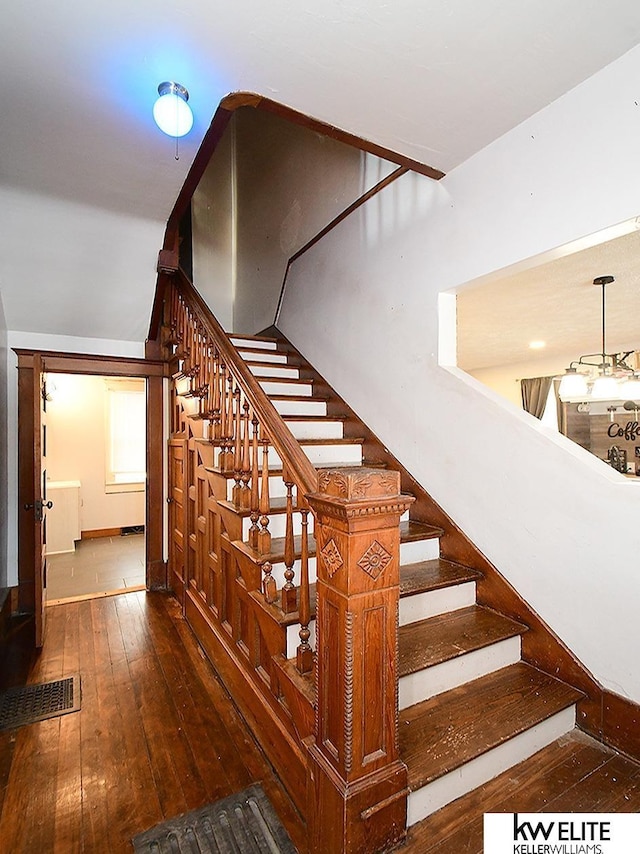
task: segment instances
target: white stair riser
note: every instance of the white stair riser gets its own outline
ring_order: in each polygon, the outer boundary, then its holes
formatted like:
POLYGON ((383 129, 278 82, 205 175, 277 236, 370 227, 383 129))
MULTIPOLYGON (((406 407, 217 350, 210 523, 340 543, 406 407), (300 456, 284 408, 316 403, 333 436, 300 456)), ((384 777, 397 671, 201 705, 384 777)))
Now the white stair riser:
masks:
POLYGON ((436 537, 426 540, 421 540, 406 542, 400 544, 400 564, 404 565, 429 560, 435 559, 439 557, 439 539, 436 537))
POLYGON ((277 365, 260 365, 248 364, 249 368, 254 375, 262 377, 267 377, 293 379, 299 379, 299 369, 295 367, 289 367, 277 365))
MULTIPOLYGON (((335 467, 347 467, 357 464, 361 464, 362 458, 362 450, 361 445, 357 444, 350 445, 301 445, 302 449, 312 464, 335 463, 335 467)), ((270 465, 282 465, 282 461, 274 449, 270 449, 269 454, 269 461, 270 465)))
POLYGON ((288 395, 295 396, 306 396, 310 397, 312 393, 312 384, 303 382, 293 383, 280 383, 274 380, 260 380, 259 384, 267 395, 277 395, 284 396, 288 395))
POLYGON ((315 400, 310 400, 305 401, 295 400, 272 400, 273 405, 278 413, 284 416, 289 415, 314 416, 322 416, 327 414, 327 407, 325 401, 315 400))
MULTIPOLYGON (((269 524, 268 529, 273 539, 286 536, 286 513, 270 515, 269 520, 269 524)), ((293 513, 293 526, 294 536, 301 535, 301 515, 298 511, 293 513)), ((251 525, 251 519, 246 517, 243 520, 243 540, 246 542, 249 529, 251 525)), ((309 534, 313 535, 313 517, 310 513, 308 516, 309 524, 309 534)))
POLYGON ((269 362, 275 364, 287 364, 288 359, 287 354, 274 351, 265 350, 265 352, 259 354, 239 348, 239 353, 245 361, 258 361, 269 362))
POLYGON ((288 427, 296 439, 328 439, 343 438, 343 423, 339 421, 290 421, 285 418, 288 427))
POLYGON ((403 709, 422 701, 513 664, 519 661, 521 652, 520 635, 501 641, 479 650, 474 651, 442 663, 402 677, 399 681, 399 708, 403 709))
POLYGON ((407 825, 411 826, 456 799, 487 782, 550 744, 571 730, 575 724, 575 706, 571 706, 533 727, 418 790, 410 793, 408 800, 408 810, 407 825))
MULTIPOLYGON (((276 582, 276 586, 279 592, 285 583, 285 578, 284 574, 286 567, 283 561, 272 564, 271 574, 276 582)), ((308 563, 309 581, 310 585, 316 582, 316 557, 310 557, 308 563)), ((298 586, 300 578, 300 560, 296 560, 293 567, 294 573, 294 577, 293 581, 294 585, 298 586)))
MULTIPOLYGON (((299 632, 301 627, 299 623, 287 627, 286 634, 286 658, 295 658, 297 649, 300 642, 299 632)), ((315 650, 316 644, 315 619, 312 619, 309 625, 310 634, 309 643, 311 648, 315 650)))
POLYGON ((264 349, 269 350, 277 350, 277 341, 262 341, 240 336, 231 336, 230 339, 234 346, 239 349, 243 347, 264 349))
POLYGON ((399 624, 404 625, 474 605, 476 592, 474 581, 408 596, 400 599, 399 624))

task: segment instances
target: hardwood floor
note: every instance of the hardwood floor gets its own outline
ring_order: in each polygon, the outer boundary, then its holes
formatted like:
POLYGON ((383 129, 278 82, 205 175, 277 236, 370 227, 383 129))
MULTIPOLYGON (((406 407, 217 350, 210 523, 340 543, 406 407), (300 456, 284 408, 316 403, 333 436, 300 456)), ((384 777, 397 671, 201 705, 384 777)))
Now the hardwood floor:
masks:
POLYGON ((45 648, 28 675, 28 682, 48 681, 79 671, 82 679, 82 711, 0 733, 0 848, 12 854, 27 852, 129 852, 131 837, 163 820, 242 790, 252 783, 260 781, 296 846, 302 849, 305 827, 189 630, 175 600, 163 594, 134 593, 49 607, 45 648))
MULTIPOLYGON (((82 679, 82 711, 0 733, 0 850, 15 853, 131 852, 130 837, 168 818, 241 790, 253 782, 261 782, 299 851, 305 851, 305 827, 181 616, 177 602, 164 594, 135 593, 50 607, 45 648, 30 670, 28 682, 48 681, 79 671, 82 679)), ((411 828, 406 845, 396 850, 408 854, 482 854, 482 812, 640 811, 640 765, 616 753, 576 730, 499 777, 411 828)), ((4 667, 5 685, 20 682, 20 668, 29 665, 17 635, 12 667, 4 667)))

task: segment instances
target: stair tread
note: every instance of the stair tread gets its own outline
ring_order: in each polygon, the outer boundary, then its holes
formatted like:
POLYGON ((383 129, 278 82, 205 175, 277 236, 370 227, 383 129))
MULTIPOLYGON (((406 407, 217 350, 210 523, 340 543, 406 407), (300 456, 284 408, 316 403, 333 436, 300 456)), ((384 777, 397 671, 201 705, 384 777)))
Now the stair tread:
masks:
POLYGON ((452 659, 495 643, 521 634, 526 631, 527 627, 496 612, 476 605, 467 607, 401 626, 399 630, 399 660, 398 667, 400 676, 404 676, 452 659))
POLYGON ((279 344, 282 343, 282 339, 275 338, 267 336, 251 335, 245 335, 234 333, 227 333, 227 337, 231 340, 248 341, 259 341, 279 344))
POLYGON ((425 539, 432 539, 442 536, 444 532, 442 528, 429 525, 425 523, 413 520, 407 520, 400 523, 400 536, 401 542, 406 542, 417 541, 425 539))
MULTIPOLYGON (((424 539, 430 539, 441 536, 443 529, 410 520, 400 523, 400 542, 406 542, 424 539)), ((260 555, 246 543, 236 540, 235 545, 257 562, 262 563, 266 561, 273 563, 281 562, 284 558, 285 537, 272 538, 271 545, 271 550, 268 554, 260 555)), ((294 554, 297 559, 301 553, 301 536, 294 536, 294 554)), ((311 534, 309 540, 309 556, 315 556, 316 550, 315 540, 311 534)))
POLYGON ((256 375, 253 375, 258 382, 284 383, 294 385, 313 385, 314 381, 313 379, 306 379, 290 377, 282 377, 263 375, 256 375))
POLYGON ((439 558, 400 566, 400 586, 401 596, 408 596, 437 589, 453 586, 468 582, 472 582, 482 577, 481 573, 468 567, 439 558))
POLYGON ((268 396, 271 401, 277 401, 314 402, 327 402, 331 399, 327 396, 317 395, 310 396, 308 395, 279 395, 269 394, 268 396))
MULTIPOLYGON (((373 468, 386 468, 386 463, 363 461, 361 463, 355 462, 344 463, 338 462, 319 462, 313 463, 315 470, 341 468, 347 467, 350 468, 364 467, 373 468)), ((218 474, 229 479, 234 479, 235 475, 233 471, 223 472, 217 467, 213 466, 203 466, 204 470, 209 472, 218 474)), ((268 466, 269 477, 283 476, 283 468, 280 462, 268 466)))
POLYGON ((400 756, 409 768, 409 787, 412 791, 438 778, 568 707, 584 696, 579 691, 521 661, 403 710, 399 716, 400 756))
MULTIPOLYGON (((287 499, 285 495, 282 497, 270 498, 270 504, 268 514, 269 516, 276 515, 280 515, 286 513, 287 503, 287 499)), ((219 499, 217 503, 243 518, 251 516, 251 508, 237 508, 233 501, 219 499)), ((293 511, 298 513, 300 508, 294 506, 293 511)))
MULTIPOLYGON (((250 359, 244 358, 245 364, 255 366, 269 368, 283 368, 295 370, 299 370, 299 366, 287 363, 283 363, 273 362, 266 360, 250 359)), ((277 351, 270 350, 265 352, 277 353, 277 351)))

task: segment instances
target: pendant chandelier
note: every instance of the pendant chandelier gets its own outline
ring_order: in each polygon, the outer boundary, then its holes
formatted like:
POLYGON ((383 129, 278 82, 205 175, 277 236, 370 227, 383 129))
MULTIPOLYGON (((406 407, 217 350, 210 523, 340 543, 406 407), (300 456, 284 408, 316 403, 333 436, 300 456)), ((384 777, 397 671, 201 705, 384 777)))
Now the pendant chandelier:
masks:
POLYGON ((606 286, 616 281, 613 276, 608 275, 594 278, 593 284, 602 288, 602 348, 600 353, 581 355, 577 361, 572 361, 561 378, 559 393, 560 399, 565 402, 587 402, 593 400, 640 400, 640 373, 626 361, 636 352, 634 350, 618 353, 606 353, 606 286))

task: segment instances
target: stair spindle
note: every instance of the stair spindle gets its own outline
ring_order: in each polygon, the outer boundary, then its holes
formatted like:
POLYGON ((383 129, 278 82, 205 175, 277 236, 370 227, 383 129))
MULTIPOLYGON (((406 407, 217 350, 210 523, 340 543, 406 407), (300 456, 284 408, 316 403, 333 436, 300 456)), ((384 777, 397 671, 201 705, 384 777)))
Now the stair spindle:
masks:
POLYGON ((265 561, 262 565, 262 569, 264 574, 263 583, 263 594, 266 600, 269 604, 273 604, 277 598, 277 592, 275 580, 271 574, 272 569, 272 565, 269 561, 265 561))
POLYGON ((285 485, 287 490, 286 509, 286 519, 285 552, 284 556, 285 564, 285 570, 284 575, 286 580, 281 592, 281 608, 286 613, 290 613, 296 610, 297 606, 297 592, 296 588, 293 584, 294 572, 293 567, 295 558, 293 524, 293 499, 292 495, 294 483, 289 480, 285 480, 285 485))
POLYGON ((240 508, 246 510, 251 508, 251 492, 249 487, 249 483, 251 476, 250 449, 250 409, 248 401, 246 399, 243 405, 242 422, 242 432, 243 436, 242 447, 241 472, 240 508))
POLYGON ((241 391, 237 384, 234 391, 234 405, 235 409, 233 425, 234 425, 233 446, 233 471, 235 483, 233 490, 233 497, 234 503, 237 509, 241 508, 241 503, 242 447, 242 422, 241 391))
POLYGON ((219 442, 220 436, 221 421, 220 400, 220 370, 221 366, 219 354, 217 349, 214 344, 213 349, 213 366, 211 384, 212 382, 211 397, 211 419, 212 423, 210 431, 210 440, 215 443, 219 442))
POLYGON ((250 493, 251 525, 248 535, 248 542, 251 548, 258 549, 258 536, 260 528, 258 522, 260 516, 259 493, 259 462, 258 457, 259 449, 258 444, 259 440, 258 435, 259 423, 255 413, 252 422, 251 467, 251 486, 250 493))
POLYGON ((311 671, 313 667, 313 651, 309 643, 310 633, 309 627, 310 619, 310 601, 308 555, 308 509, 301 509, 301 516, 302 533, 301 541, 300 599, 299 610, 300 628, 299 633, 300 643, 297 649, 296 661, 298 671, 303 674, 311 671))
POLYGON ((268 464, 269 438, 263 433, 262 444, 262 459, 261 486, 259 507, 261 516, 260 519, 260 530, 258 534, 258 551, 260 555, 268 554, 271 549, 271 534, 268 529, 269 523, 270 500, 269 489, 269 468, 268 464))

